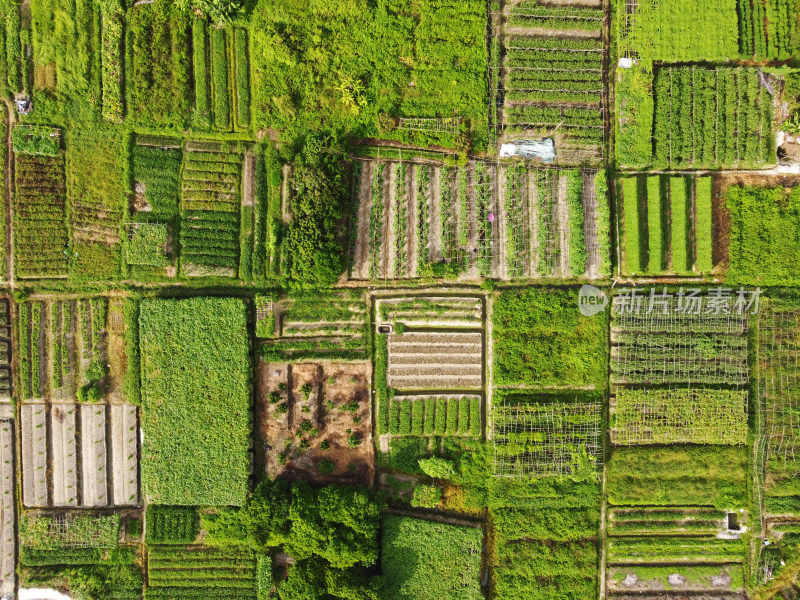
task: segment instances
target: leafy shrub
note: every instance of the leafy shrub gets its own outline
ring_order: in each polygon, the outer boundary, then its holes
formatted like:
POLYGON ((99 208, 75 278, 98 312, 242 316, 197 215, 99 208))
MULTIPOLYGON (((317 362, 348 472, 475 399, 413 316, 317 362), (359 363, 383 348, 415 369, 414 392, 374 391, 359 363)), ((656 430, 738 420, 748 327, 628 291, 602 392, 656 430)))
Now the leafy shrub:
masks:
POLYGON ((151 544, 186 544, 194 542, 199 532, 200 520, 197 510, 192 507, 166 506, 160 505, 148 505, 146 513, 147 524, 146 535, 146 543, 151 544))
POLYGON ((415 486, 413 492, 413 496, 411 502, 411 507, 434 508, 441 502, 442 494, 442 490, 437 486, 420 484, 415 486))
POLYGON ((335 462, 331 460, 327 459, 321 459, 317 464, 317 469, 320 474, 328 474, 332 473, 335 469, 335 462))
POLYGON ((34 155, 53 156, 57 155, 60 150, 60 130, 51 127, 40 125, 19 125, 12 130, 12 140, 14 152, 34 155))
POLYGON ((127 252, 127 260, 129 264, 142 265, 157 267, 162 267, 168 264, 166 249, 168 234, 166 224, 141 224, 134 231, 128 243, 127 252))

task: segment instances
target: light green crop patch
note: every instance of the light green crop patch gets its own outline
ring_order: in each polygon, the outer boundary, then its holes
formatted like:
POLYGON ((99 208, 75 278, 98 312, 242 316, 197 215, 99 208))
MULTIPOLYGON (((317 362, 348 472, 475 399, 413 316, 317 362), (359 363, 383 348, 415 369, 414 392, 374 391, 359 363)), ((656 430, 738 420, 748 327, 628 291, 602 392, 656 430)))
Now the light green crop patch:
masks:
POLYGON ((144 300, 141 305, 140 318, 143 441, 141 461, 142 489, 148 502, 177 505, 242 505, 247 497, 249 468, 248 448, 249 426, 249 366, 246 309, 240 299, 194 298, 182 300, 144 300))

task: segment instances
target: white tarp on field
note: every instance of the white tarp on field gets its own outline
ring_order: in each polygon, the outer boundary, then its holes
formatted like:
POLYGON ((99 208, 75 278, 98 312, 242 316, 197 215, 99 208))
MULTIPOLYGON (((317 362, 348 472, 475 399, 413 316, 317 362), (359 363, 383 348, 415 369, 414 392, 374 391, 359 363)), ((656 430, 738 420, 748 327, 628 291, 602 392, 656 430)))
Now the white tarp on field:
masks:
POLYGON ((555 158, 555 145, 553 139, 549 138, 541 140, 521 140, 502 144, 500 150, 500 157, 510 157, 514 156, 528 158, 540 159, 545 163, 552 163, 555 158))

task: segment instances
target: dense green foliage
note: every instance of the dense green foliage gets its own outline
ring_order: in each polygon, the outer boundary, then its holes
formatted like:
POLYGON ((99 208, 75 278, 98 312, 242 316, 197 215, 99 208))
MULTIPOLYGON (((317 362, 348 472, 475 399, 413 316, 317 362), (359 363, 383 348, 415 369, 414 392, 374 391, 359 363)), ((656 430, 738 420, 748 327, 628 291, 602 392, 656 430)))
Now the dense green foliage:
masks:
POLYGON ((242 505, 247 495, 248 472, 249 402, 247 321, 244 304, 236 299, 198 298, 183 300, 143 300, 140 311, 140 333, 144 440, 141 465, 143 494, 150 502, 181 505, 242 505))
POLYGON ((755 168, 774 163, 774 141, 771 132, 773 118, 772 98, 760 82, 757 69, 737 68, 722 68, 710 69, 693 67, 661 67, 656 73, 654 89, 655 101, 655 165, 659 167, 684 168, 715 168, 726 167, 755 168))
POLYGON ((762 188, 733 186, 728 189, 725 200, 730 216, 731 227, 729 247, 729 265, 727 276, 729 281, 766 285, 782 285, 798 283, 795 255, 800 249, 800 187, 789 190, 782 188, 762 188))
POLYGON ((319 147, 307 146, 306 151, 294 164, 291 185, 295 191, 291 203, 291 210, 294 217, 289 226, 281 251, 286 264, 282 270, 293 279, 310 282, 324 286, 335 282, 344 269, 341 231, 338 226, 345 213, 344 208, 345 178, 339 158, 335 155, 322 154, 319 147))
POLYGON ((199 532, 200 519, 196 509, 192 507, 148 505, 146 515, 147 522, 146 539, 147 544, 176 544, 193 542, 199 532))
POLYGON ((399 130, 381 124, 380 115, 415 117, 460 117, 466 119, 476 146, 481 149, 486 143, 486 5, 479 2, 460 3, 414 2, 403 0, 395 3, 371 5, 364 1, 328 0, 317 3, 286 3, 269 0, 257 3, 252 18, 252 53, 254 124, 257 128, 278 127, 291 140, 305 131, 346 129, 361 136, 383 136, 421 143, 438 143, 453 147, 456 141, 452 135, 399 130))
POLYGON ((746 451, 742 448, 718 446, 674 446, 670 447, 635 448, 614 448, 607 466, 607 492, 610 503, 617 505, 708 505, 721 509, 742 507, 746 505, 746 451))
POLYGON ((382 569, 386 582, 388 597, 399 600, 480 600, 482 596, 479 585, 479 577, 482 529, 457 526, 408 517, 387 515, 383 523, 382 558, 382 569))
POLYGON ((586 318, 579 313, 577 292, 569 290, 523 289, 503 291, 495 301, 493 317, 494 337, 494 379, 496 385, 553 385, 579 387, 587 385, 604 388, 605 341, 602 332, 607 321, 604 313, 586 318))

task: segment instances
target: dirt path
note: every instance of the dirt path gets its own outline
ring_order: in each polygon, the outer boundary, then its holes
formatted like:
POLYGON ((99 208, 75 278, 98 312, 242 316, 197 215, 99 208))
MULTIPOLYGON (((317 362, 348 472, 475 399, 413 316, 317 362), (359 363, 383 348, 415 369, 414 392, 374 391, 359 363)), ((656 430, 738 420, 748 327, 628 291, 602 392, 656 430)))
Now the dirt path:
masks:
POLYGON ((382 512, 386 514, 401 516, 405 516, 458 526, 473 527, 478 527, 482 526, 483 522, 479 520, 471 520, 464 518, 449 516, 445 514, 428 512, 393 509, 386 509, 382 512))
POLYGON ((567 195, 567 179, 566 175, 560 175, 558 180, 557 197, 555 210, 557 239, 559 250, 559 264, 555 266, 555 277, 565 278, 570 276, 569 259, 569 233, 568 210, 566 199, 567 195))
POLYGON ((429 251, 428 259, 431 264, 442 260, 443 256, 442 247, 442 241, 443 221, 450 216, 446 214, 442 215, 441 206, 442 190, 441 167, 437 166, 432 169, 430 199, 429 204, 430 226, 429 251))
POLYGON ((586 276, 590 279, 599 279, 601 259, 599 249, 598 231, 597 224, 598 202, 595 190, 595 185, 596 173, 583 172, 583 199, 584 221, 584 231, 587 254, 586 276))
POLYGON ((574 39, 600 39, 602 35, 601 21, 597 21, 599 26, 597 30, 562 30, 546 28, 507 27, 504 31, 506 36, 517 36, 544 37, 574 39))
POLYGON ((291 167, 287 164, 282 167, 281 203, 281 214, 283 219, 287 224, 290 220, 291 222, 290 201, 289 180, 291 175, 291 167))
POLYGON ((10 103, 7 99, 5 100, 7 120, 6 143, 5 191, 6 197, 6 235, 7 271, 6 278, 11 288, 15 288, 13 241, 12 200, 13 160, 12 141, 11 134, 16 118, 10 103))
POLYGON ((359 182, 358 199, 356 244, 354 253, 352 277, 356 279, 367 279, 369 272, 370 223, 372 167, 372 161, 364 161, 359 182))
POLYGON ((242 206, 252 207, 254 205, 255 189, 255 156, 251 153, 244 153, 243 174, 242 199, 242 206))

